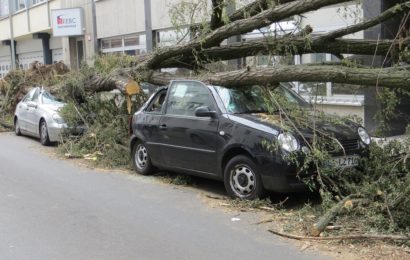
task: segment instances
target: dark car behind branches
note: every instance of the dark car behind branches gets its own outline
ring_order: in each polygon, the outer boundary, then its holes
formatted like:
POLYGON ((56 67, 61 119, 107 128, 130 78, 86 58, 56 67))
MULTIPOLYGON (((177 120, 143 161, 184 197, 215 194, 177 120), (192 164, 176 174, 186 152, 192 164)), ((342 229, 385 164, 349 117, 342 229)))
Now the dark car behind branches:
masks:
MULTIPOLYGON (((316 133, 309 127, 296 131, 284 126, 282 117, 269 112, 262 87, 257 86, 241 89, 231 89, 215 86, 210 86, 198 81, 174 81, 167 87, 159 89, 139 111, 134 114, 131 125, 132 133, 130 142, 133 163, 137 172, 144 174, 151 174, 157 168, 180 172, 224 181, 225 187, 230 196, 245 199, 252 199, 260 197, 267 191, 286 192, 306 191, 307 185, 298 178, 301 166, 289 159, 291 154, 298 154, 298 158, 303 161, 303 154, 307 155, 312 148, 316 133)), ((365 129, 354 123, 317 122, 316 126, 323 135, 331 137, 341 148, 330 151, 331 161, 336 168, 353 167, 357 166, 361 154, 370 142, 370 138, 365 129)), ((288 102, 311 111, 311 105, 288 88, 282 85, 274 91, 288 102)), ((315 174, 312 169, 308 174, 315 174)))

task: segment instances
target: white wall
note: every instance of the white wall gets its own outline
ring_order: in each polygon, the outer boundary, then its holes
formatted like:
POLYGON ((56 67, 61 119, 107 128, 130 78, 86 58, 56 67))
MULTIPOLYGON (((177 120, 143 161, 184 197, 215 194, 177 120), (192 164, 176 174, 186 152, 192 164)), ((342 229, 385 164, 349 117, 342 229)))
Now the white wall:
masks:
POLYGON ((144 0, 107 0, 96 2, 97 28, 97 32, 98 38, 105 38, 120 35, 122 35, 145 31, 144 2, 144 0))

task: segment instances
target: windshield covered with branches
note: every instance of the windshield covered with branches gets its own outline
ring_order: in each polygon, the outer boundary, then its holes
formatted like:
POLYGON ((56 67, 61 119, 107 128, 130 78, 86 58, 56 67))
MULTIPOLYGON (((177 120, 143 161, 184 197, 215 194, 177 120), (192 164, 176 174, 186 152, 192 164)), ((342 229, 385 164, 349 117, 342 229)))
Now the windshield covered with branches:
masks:
MULTIPOLYGON (((230 89, 222 87, 216 87, 217 90, 223 102, 225 108, 227 109, 228 113, 237 114, 262 113, 268 112, 268 103, 277 103, 269 101, 265 91, 261 86, 255 85, 253 86, 241 89, 230 89)), ((296 105, 302 108, 311 108, 310 104, 301 97, 284 85, 280 85, 280 86, 274 89, 272 97, 275 98, 282 99, 286 102, 296 105)))
POLYGON ((42 100, 43 104, 60 104, 62 103, 58 101, 57 98, 48 92, 44 91, 46 92, 43 92, 42 96, 42 100))

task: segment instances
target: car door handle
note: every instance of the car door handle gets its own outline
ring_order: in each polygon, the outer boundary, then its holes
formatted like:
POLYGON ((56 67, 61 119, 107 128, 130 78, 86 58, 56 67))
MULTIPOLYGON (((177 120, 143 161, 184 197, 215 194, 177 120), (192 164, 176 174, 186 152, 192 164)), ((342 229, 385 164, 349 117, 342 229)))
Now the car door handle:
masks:
POLYGON ((163 124, 164 125, 161 125, 160 124, 159 129, 164 130, 168 129, 167 128, 167 125, 163 124))

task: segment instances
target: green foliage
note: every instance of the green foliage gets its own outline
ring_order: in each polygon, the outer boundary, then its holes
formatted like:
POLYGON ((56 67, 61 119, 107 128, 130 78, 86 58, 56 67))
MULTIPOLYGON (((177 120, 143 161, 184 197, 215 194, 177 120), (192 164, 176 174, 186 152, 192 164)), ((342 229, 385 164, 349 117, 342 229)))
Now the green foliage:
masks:
MULTIPOLYGON (((130 152, 128 147, 129 119, 131 117, 128 113, 124 96, 121 94, 117 94, 109 92, 103 92, 91 94, 85 91, 89 78, 96 74, 104 75, 108 74, 117 68, 131 66, 133 61, 132 57, 120 55, 108 55, 95 58, 95 67, 83 65, 80 70, 71 72, 64 77, 63 86, 60 94, 68 103, 60 112, 70 130, 82 126, 85 130, 84 134, 80 135, 73 135, 72 131, 68 131, 65 135, 59 149, 63 153, 70 157, 79 157, 84 158, 93 162, 98 166, 109 167, 126 167, 130 166, 130 161, 129 156, 130 152)), ((133 102, 133 112, 141 106, 146 99, 145 94, 141 93, 133 102)))
POLYGON ((134 59, 132 56, 126 55, 111 54, 107 54, 107 55, 95 57, 94 63, 94 67, 93 67, 96 73, 104 75, 104 74, 108 74, 115 70, 116 69, 123 68, 132 67, 134 63, 134 59))
POLYGON ((78 136, 72 135, 68 132, 62 142, 59 148, 61 152, 73 157, 83 157, 94 162, 97 166, 112 167, 126 167, 130 165, 129 150, 127 146, 128 140, 128 121, 129 117, 124 107, 117 107, 113 100, 104 101, 96 96, 90 98, 84 103, 79 105, 71 102, 61 110, 61 114, 64 119, 72 129, 83 123, 84 127, 88 127, 83 135, 78 136))
MULTIPOLYGON (((352 209, 344 211, 343 216, 339 216, 344 222, 344 226, 346 221, 366 232, 370 231, 385 232, 410 232, 410 178, 410 135, 403 139, 380 144, 372 143, 368 149, 367 155, 363 156, 358 169, 339 169, 329 163, 332 157, 329 151, 343 146, 332 136, 321 132, 317 126, 323 122, 330 122, 337 126, 352 125, 350 118, 331 117, 314 110, 303 110, 274 91, 267 89, 267 101, 269 114, 273 115, 278 114, 281 118, 275 122, 282 123, 282 128, 301 136, 303 132, 310 132, 310 137, 305 140, 303 145, 309 146, 309 152, 284 153, 284 157, 289 163, 297 166, 300 170, 298 175, 301 180, 308 184, 311 188, 320 192, 322 198, 321 211, 325 212, 341 199, 349 195, 355 195, 361 197, 352 209), (307 176, 303 173, 312 171, 316 172, 316 176, 307 176), (363 220, 354 224, 355 219, 363 220)), ((390 117, 394 116, 397 99, 391 91, 387 91, 385 101, 390 109, 385 112, 390 117)), ((264 141, 263 146, 274 152, 280 152, 277 148, 277 144, 264 141)), ((317 208, 314 214, 318 215, 317 208)))

